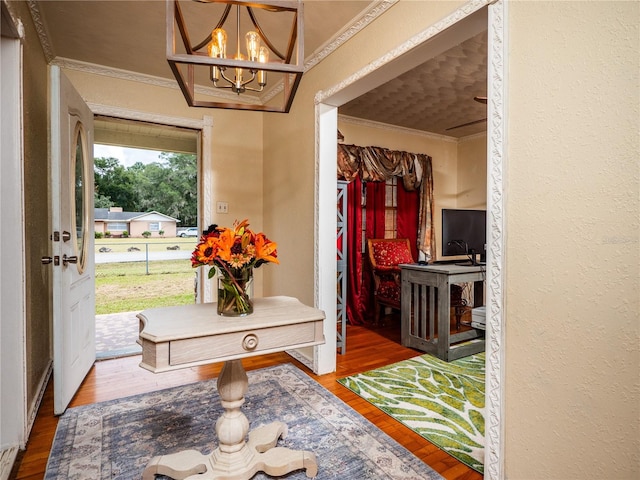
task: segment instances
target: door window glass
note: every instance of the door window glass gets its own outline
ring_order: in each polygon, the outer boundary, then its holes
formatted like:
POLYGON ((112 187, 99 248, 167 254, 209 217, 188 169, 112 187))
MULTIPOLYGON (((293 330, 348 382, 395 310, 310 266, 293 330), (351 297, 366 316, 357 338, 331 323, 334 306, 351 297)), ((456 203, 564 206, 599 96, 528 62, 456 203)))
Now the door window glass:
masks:
POLYGON ((74 207, 75 238, 76 242, 75 247, 76 254, 78 258, 77 266, 79 273, 83 272, 85 264, 87 237, 87 201, 86 170, 87 160, 86 145, 84 131, 82 124, 78 121, 75 131, 75 155, 73 160, 74 190, 74 207))

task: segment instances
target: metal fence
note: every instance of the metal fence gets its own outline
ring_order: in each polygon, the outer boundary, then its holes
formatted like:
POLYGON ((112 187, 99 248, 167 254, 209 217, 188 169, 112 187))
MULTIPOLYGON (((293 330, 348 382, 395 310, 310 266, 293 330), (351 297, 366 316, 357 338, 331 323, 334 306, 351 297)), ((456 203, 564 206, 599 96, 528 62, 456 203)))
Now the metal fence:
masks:
POLYGON ((157 262, 176 260, 183 260, 187 263, 190 258, 198 239, 176 239, 148 242, 134 239, 130 240, 119 239, 106 242, 100 241, 95 241, 95 261, 96 265, 113 263, 126 263, 135 262, 144 263, 145 273, 150 274, 150 264, 157 262))

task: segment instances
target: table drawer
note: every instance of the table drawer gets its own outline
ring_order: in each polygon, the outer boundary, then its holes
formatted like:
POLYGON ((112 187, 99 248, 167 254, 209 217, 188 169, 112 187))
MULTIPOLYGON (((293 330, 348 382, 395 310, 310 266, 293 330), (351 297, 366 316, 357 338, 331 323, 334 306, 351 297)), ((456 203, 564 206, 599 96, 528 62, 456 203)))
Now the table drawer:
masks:
POLYGON ((218 358, 222 359, 235 356, 244 356, 248 354, 268 351, 276 349, 281 350, 301 344, 314 342, 322 339, 322 321, 288 325, 238 332, 234 332, 211 336, 170 341, 169 350, 169 365, 174 366, 188 363, 199 362, 207 360, 214 361, 218 358), (316 328, 318 324, 321 328, 316 328))

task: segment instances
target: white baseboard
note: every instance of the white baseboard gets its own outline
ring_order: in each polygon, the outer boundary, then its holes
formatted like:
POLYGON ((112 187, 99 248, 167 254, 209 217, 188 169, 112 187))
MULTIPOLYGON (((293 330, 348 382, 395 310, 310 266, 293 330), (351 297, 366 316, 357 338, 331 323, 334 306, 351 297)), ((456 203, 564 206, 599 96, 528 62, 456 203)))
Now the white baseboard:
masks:
POLYGON ((8 480, 10 475, 19 450, 18 446, 14 446, 0 451, 0 480, 8 480))
POLYGON ((305 355, 299 350, 287 350, 286 353, 293 357, 295 359, 299 361, 313 371, 313 359, 308 357, 305 355))
POLYGON ((40 406, 49 380, 53 370, 53 363, 51 359, 43 375, 40 380, 37 390, 38 394, 31 403, 27 412, 26 440, 28 439, 37 415, 38 410, 40 406))

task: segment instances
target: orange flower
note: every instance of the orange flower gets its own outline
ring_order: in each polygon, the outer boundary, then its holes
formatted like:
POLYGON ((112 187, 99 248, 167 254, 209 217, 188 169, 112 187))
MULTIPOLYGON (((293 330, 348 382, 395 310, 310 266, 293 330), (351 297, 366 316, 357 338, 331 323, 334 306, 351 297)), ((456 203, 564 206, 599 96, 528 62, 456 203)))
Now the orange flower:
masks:
POLYGON ((192 256, 192 265, 194 266, 205 265, 213 262, 218 255, 217 239, 213 237, 208 237, 198 244, 192 256))
POLYGON ((234 223, 234 234, 237 236, 242 236, 244 233, 247 226, 248 228, 249 222, 248 224, 248 219, 244 219, 242 222, 238 222, 237 219, 234 223))
POLYGON ((215 267, 208 272, 210 277, 214 275, 218 267, 228 275, 236 274, 249 268, 256 268, 267 262, 279 263, 277 256, 277 244, 271 241, 262 233, 256 234, 248 228, 249 224, 247 219, 239 222, 235 221, 232 229, 213 225, 207 229, 194 251, 191 258, 192 266, 197 267, 207 265, 215 267))
POLYGON ((222 260, 228 262, 231 258, 231 250, 235 242, 235 237, 234 232, 228 229, 223 230, 217 239, 218 247, 217 256, 222 260))
POLYGON ((266 262, 267 261, 279 264, 279 260, 277 258, 277 243, 271 241, 262 233, 257 233, 255 239, 256 258, 258 261, 262 260, 266 262))

